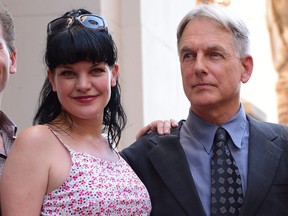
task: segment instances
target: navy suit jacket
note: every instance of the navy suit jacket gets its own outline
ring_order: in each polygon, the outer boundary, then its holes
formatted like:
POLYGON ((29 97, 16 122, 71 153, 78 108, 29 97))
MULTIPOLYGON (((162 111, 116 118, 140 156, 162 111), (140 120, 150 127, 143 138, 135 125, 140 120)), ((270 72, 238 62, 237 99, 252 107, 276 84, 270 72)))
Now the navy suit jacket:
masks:
MULTIPOLYGON (((146 186, 149 192, 152 204, 152 211, 151 215, 164 216, 182 216, 186 215, 205 216, 203 208, 194 183, 184 151, 179 141, 179 133, 182 123, 179 127, 172 130, 170 135, 160 136, 156 134, 150 134, 143 137, 121 152, 121 156, 126 160, 146 186)), ((249 142, 248 165, 247 188, 245 195, 244 202, 240 212, 240 216, 271 216, 275 215, 280 216, 288 216, 288 129, 283 125, 261 122, 247 116, 249 123, 249 142)))

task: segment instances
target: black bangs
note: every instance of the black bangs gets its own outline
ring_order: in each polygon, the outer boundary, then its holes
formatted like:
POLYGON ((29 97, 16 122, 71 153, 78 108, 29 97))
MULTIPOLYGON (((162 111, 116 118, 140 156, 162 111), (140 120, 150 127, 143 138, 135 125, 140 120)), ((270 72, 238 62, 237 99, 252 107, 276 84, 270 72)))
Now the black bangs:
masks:
POLYGON ((56 35, 48 36, 47 41, 47 47, 45 59, 46 65, 53 71, 58 65, 72 64, 76 63, 80 61, 90 61, 94 63, 99 62, 104 62, 110 66, 114 65, 117 59, 117 50, 116 46, 113 41, 111 35, 106 31, 102 31, 76 26, 66 31, 56 35))

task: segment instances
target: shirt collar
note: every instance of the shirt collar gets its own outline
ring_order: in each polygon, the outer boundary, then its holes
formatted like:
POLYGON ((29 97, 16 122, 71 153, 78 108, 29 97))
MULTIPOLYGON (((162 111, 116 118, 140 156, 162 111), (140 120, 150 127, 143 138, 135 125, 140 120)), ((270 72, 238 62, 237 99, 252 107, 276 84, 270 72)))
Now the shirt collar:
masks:
POLYGON ((234 144, 239 148, 241 148, 242 139, 246 130, 248 123, 244 109, 241 105, 240 108, 238 112, 232 119, 225 123, 222 127, 226 129, 228 132, 234 144))
MULTIPOLYGON (((198 142, 203 145, 207 152, 209 154, 212 148, 214 136, 216 131, 219 126, 211 124, 205 121, 198 116, 190 110, 189 115, 185 124, 190 133, 193 134, 193 135, 198 142)), ((221 126, 227 130, 233 142, 237 148, 241 148, 242 139, 247 125, 248 124, 243 106, 240 104, 239 112, 228 121, 221 126)))
POLYGON ((0 109, 0 129, 4 131, 10 136, 15 139, 16 138, 17 128, 16 124, 2 111, 0 109))

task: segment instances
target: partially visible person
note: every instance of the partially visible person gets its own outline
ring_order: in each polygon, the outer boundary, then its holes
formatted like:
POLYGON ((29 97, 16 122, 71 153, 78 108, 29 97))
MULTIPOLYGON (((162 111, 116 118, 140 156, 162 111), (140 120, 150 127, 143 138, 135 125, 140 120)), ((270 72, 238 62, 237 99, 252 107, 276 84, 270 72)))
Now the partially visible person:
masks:
POLYGON ((242 83, 247 83, 253 72, 253 58, 249 51, 250 40, 247 26, 226 8, 213 5, 198 5, 183 18, 178 27, 177 36, 177 42, 184 92, 191 105, 187 119, 180 122, 179 127, 171 130, 171 134, 162 136, 152 133, 141 138, 132 145, 122 151, 122 155, 141 179, 147 188, 151 197, 152 207, 151 215, 167 216, 198 215, 196 216, 215 215, 268 216, 274 215, 281 216, 288 215, 287 207, 288 201, 288 128, 283 125, 258 121, 245 113, 240 100, 240 90, 242 83))
MULTIPOLYGON (((15 30, 13 18, 10 12, 7 7, 2 3, 0 3, 0 105, 1 107, 2 98, 7 84, 9 80, 10 74, 16 74, 16 58, 15 35, 15 30)), ((9 152, 16 137, 17 128, 14 122, 0 109, 0 178, 2 173, 3 167, 9 152)), ((1 205, 0 207, 0 216, 1 214, 1 205)))
MULTIPOLYGON (((0 3, 0 104, 1 106, 2 99, 7 82, 8 84, 10 74, 16 74, 16 58, 15 35, 15 31, 13 18, 7 7, 2 3, 0 3)), ((14 122, 0 109, 0 175, 1 175, 4 164, 8 154, 16 137, 17 128, 14 122)))
POLYGON ((151 211, 151 203, 147 189, 124 159, 120 157, 116 149, 123 129, 126 123, 126 116, 121 104, 120 95, 120 87, 118 81, 117 48, 103 18, 93 14, 83 8, 78 10, 71 10, 48 24, 45 60, 47 67, 47 76, 40 95, 38 110, 33 120, 34 126, 25 129, 21 132, 16 140, 5 165, 1 185, 1 197, 3 214, 8 216, 22 215, 129 215, 149 215, 151 211))
POLYGON ((170 134, 171 129, 175 128, 178 126, 178 122, 174 119, 169 119, 171 120, 156 120, 146 125, 137 132, 136 136, 136 140, 140 139, 143 136, 150 133, 155 132, 159 134, 160 135, 165 135, 170 134))

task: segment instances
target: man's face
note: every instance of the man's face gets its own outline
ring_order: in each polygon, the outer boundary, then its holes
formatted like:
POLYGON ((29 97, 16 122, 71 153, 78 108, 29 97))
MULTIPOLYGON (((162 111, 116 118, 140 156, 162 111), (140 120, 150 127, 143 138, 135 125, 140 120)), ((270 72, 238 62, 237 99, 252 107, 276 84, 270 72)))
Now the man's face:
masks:
POLYGON ((236 54, 234 41, 231 33, 223 28, 216 22, 205 18, 198 18, 198 19, 190 21, 187 25, 179 42, 178 47, 184 91, 191 104, 192 110, 197 113, 207 109, 212 110, 220 107, 227 108, 232 107, 237 105, 239 108, 239 99, 241 82, 245 83, 248 81, 252 72, 253 65, 253 61, 251 56, 240 59, 236 54), (248 71, 246 64, 249 64, 248 71))
POLYGON ((11 54, 9 54, 8 47, 6 42, 3 36, 3 29, 1 24, 0 27, 0 91, 1 93, 4 89, 9 79, 9 75, 12 74, 16 73, 16 52, 14 52, 11 54))

